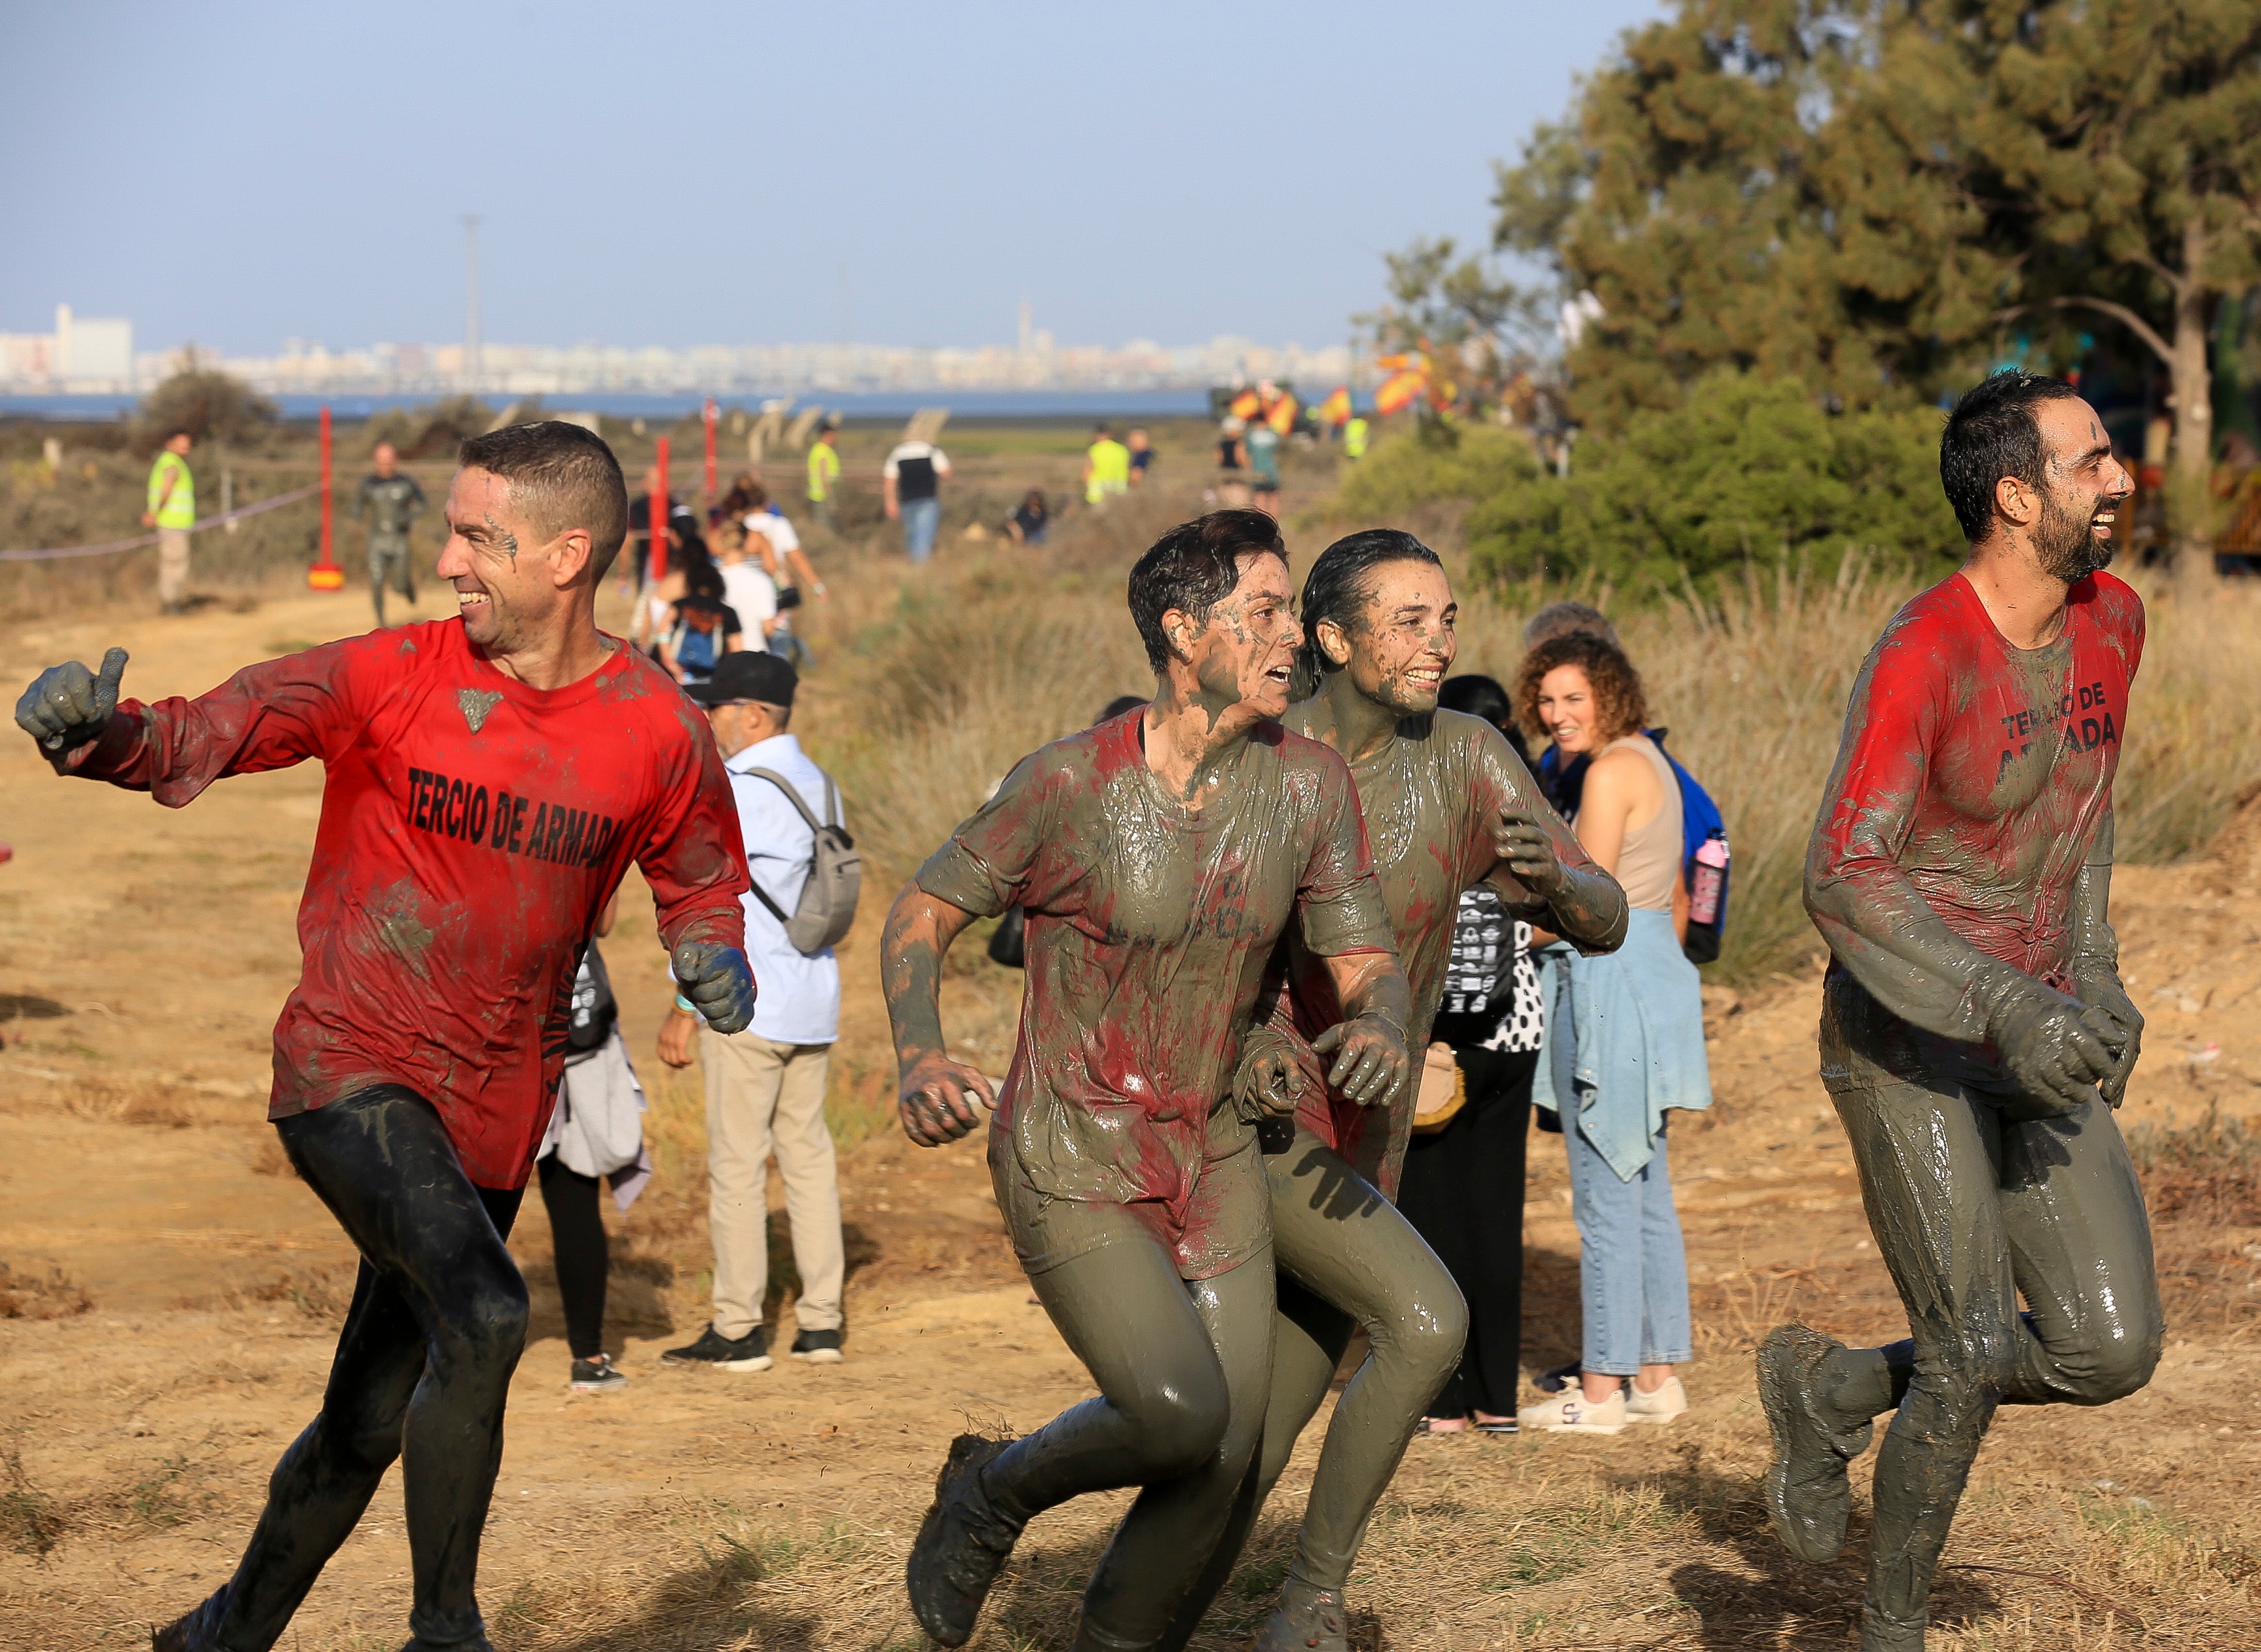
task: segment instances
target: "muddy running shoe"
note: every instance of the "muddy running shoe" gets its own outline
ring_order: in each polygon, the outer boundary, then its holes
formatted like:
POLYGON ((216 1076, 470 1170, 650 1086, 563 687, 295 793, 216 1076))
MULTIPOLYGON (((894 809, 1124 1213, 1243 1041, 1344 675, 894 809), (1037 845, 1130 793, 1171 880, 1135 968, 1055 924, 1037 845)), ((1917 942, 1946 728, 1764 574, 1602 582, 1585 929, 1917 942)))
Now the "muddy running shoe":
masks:
POLYGON ((225 1586, 197 1607, 162 1628, 153 1628, 151 1634, 152 1652, 222 1652, 215 1637, 216 1627, 226 1609, 227 1591, 225 1586))
POLYGON ((813 1362, 824 1363, 840 1362, 844 1357, 842 1349, 842 1334, 838 1330, 822 1331, 802 1331, 797 1333, 790 1352, 792 1357, 813 1362))
POLYGON ((1851 1501, 1848 1464, 1867 1447, 1874 1430, 1871 1420, 1839 1431, 1821 1414, 1813 1386, 1817 1367, 1844 1345, 1805 1326, 1793 1324, 1776 1327, 1763 1340, 1756 1356, 1759 1391, 1771 1434, 1774 1456, 1762 1481, 1764 1497, 1776 1536, 1796 1557, 1815 1564, 1833 1561, 1842 1550, 1851 1501))
POLYGON ((594 1360, 572 1360, 570 1385, 571 1391, 580 1393, 599 1393, 617 1391, 626 1386, 628 1378, 614 1367, 608 1355, 600 1353, 594 1360))
POLYGON ((1626 1397, 1626 1421, 1630 1424, 1668 1425, 1690 1409, 1683 1382, 1676 1375, 1668 1379, 1654 1390, 1643 1391, 1635 1382, 1626 1397))
POLYGON ((1342 1592, 1317 1588, 1290 1573, 1283 1582, 1281 1605, 1260 1629, 1254 1644, 1254 1652, 1348 1652, 1347 1612, 1342 1592))
POLYGON ((1007 1517, 994 1507, 981 1484, 981 1469, 1012 1442, 969 1433, 953 1439, 944 1465, 937 1476, 935 1498, 923 1520, 907 1564, 907 1583, 913 1611, 930 1636, 944 1647, 959 1647, 971 1636, 986 1597, 1018 1538, 1023 1523, 1007 1517))
POLYGON ((1574 1386, 1560 1396, 1519 1409, 1518 1418, 1521 1431, 1612 1435, 1622 1433, 1627 1424, 1626 1403, 1622 1387, 1613 1391, 1608 1398, 1598 1402, 1586 1400, 1582 1388, 1574 1386))
POLYGON ((734 1340, 723 1338, 709 1323, 695 1343, 663 1353, 660 1362, 670 1365, 703 1366, 730 1371, 764 1371, 772 1366, 764 1328, 757 1325, 743 1338, 734 1340))

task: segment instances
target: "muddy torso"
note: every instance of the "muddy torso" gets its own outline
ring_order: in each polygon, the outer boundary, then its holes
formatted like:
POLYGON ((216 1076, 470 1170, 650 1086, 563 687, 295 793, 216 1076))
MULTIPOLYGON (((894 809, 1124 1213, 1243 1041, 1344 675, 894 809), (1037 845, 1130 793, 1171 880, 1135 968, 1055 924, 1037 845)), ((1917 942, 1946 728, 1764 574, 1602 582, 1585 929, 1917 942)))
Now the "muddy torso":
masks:
POLYGON ((1246 1146, 1248 1128, 1229 1119, 1217 1136, 1209 1114, 1226 1095, 1267 959, 1297 912, 1319 948, 1339 953, 1389 948, 1388 919, 1373 877, 1347 770, 1328 749, 1267 724, 1248 741, 1217 797, 1196 815, 1162 793, 1145 762, 1142 708, 1047 747, 1019 765, 994 799, 920 870, 920 887, 965 909, 986 916, 1018 903, 1026 912, 1026 988, 1019 1038, 996 1120, 1033 1187, 1043 1196, 1123 1203, 1157 1199, 1183 1208, 1194 1196, 1203 1159, 1246 1146))

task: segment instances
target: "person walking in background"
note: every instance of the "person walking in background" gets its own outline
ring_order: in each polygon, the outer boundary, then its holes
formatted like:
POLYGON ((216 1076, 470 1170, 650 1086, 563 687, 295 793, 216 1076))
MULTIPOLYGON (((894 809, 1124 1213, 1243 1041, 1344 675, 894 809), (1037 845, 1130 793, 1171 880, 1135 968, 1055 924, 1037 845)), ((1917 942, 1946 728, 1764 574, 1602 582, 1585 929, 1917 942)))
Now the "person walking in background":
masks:
POLYGON ((1343 449, 1346 459, 1356 460, 1362 458, 1367 450, 1370 427, 1365 416, 1354 413, 1343 427, 1343 449))
MULTIPOLYGON (((1468 1304, 1469 1333, 1460 1363, 1428 1409, 1425 1432, 1516 1433, 1520 1360, 1522 1234, 1532 1088, 1545 1026, 1537 969, 1529 947, 1533 926, 1508 914, 1497 889, 1482 881, 1459 896, 1446 987, 1430 1038, 1451 1047, 1465 1101, 1438 1126, 1425 1129, 1418 1117, 1402 1174, 1399 1208, 1447 1268, 1468 1304)), ((1498 729, 1519 758, 1525 755, 1507 691, 1490 677, 1470 674, 1446 679, 1439 693, 1439 707, 1475 716, 1498 729)))
MULTIPOLYGON (((651 1165, 642 1138, 645 1100, 617 1024, 617 1006, 600 952, 592 937, 576 976, 565 1037, 567 1051, 560 1094, 536 1161, 537 1177, 553 1237, 555 1268, 571 1361, 569 1385, 576 1392, 616 1392, 627 1381, 602 1347, 602 1331, 609 1264, 609 1244, 599 1209, 599 1181, 609 1178, 618 1211, 626 1212, 650 1179, 651 1165)), ((617 909, 618 892, 604 906, 594 926, 597 937, 609 934, 617 909)))
POLYGON ((1134 427, 1129 431, 1126 439, 1129 459, 1128 483, 1134 488, 1146 483, 1154 456, 1148 432, 1144 427, 1134 427))
MULTIPOLYGON (((842 1356, 843 1248, 835 1149, 823 1116, 830 1046, 838 1035, 839 968, 829 945, 805 956, 786 936, 787 916, 796 911, 815 855, 815 820, 841 824, 836 786, 804 753, 788 729, 798 677, 790 663, 764 652, 730 655, 706 683, 685 686, 686 695, 706 708, 737 804, 754 892, 743 899, 750 959, 762 988, 751 1024, 743 1033, 700 1039, 707 1106, 711 1237, 714 1253, 713 1319, 694 1343, 665 1353, 664 1361, 737 1371, 765 1370, 771 1364, 762 1313, 768 1276, 766 1164, 774 1152, 785 1188, 795 1267, 800 1281, 793 1356, 815 1362, 836 1362, 842 1356)), ((688 1067, 698 1016, 679 998, 659 1034, 659 1057, 671 1067, 688 1067)))
POLYGON ((141 520, 144 526, 155 528, 159 535, 159 590, 162 614, 172 616, 184 612, 190 551, 190 537, 196 518, 194 479, 186 458, 192 446, 192 435, 184 428, 170 432, 154 462, 147 481, 147 507, 141 520))
POLYGON ((833 498, 842 466, 836 449, 838 422, 829 417, 821 423, 808 455, 806 494, 815 524, 829 534, 836 532, 833 498))
POLYGON ((890 451, 883 465, 883 506, 889 520, 900 520, 907 557, 914 564, 923 564, 931 555, 941 513, 940 484, 951 474, 947 456, 935 444, 921 440, 906 440, 890 451))
POLYGON ((1220 506, 1230 508, 1246 507, 1252 497, 1246 478, 1248 460, 1244 440, 1247 422, 1237 415, 1229 414, 1220 422, 1217 446, 1217 469, 1219 473, 1216 492, 1220 506))
POLYGON ((772 582, 774 598, 766 644, 771 651, 793 663, 797 670, 807 670, 810 661, 806 643, 794 634, 792 612, 813 594, 818 600, 829 600, 829 589, 816 574, 793 525, 758 482, 749 478, 745 485, 743 526, 746 533, 745 549, 757 557, 772 582))
POLYGON ((1095 426, 1094 441, 1087 449, 1082 476, 1087 506, 1103 509, 1109 500, 1128 492, 1130 478, 1130 450, 1115 440, 1107 424, 1095 426))
POLYGON ((1246 426, 1243 444, 1249 472, 1253 506, 1276 516, 1280 492, 1280 435, 1268 422, 1260 419, 1246 426))
POLYGON ((1520 1410, 1521 1426, 1554 1432, 1617 1433, 1631 1422, 1669 1423, 1688 1408, 1683 1385, 1673 1368, 1693 1355, 1685 1257, 1669 1177, 1665 1117, 1670 1109, 1703 1110, 1712 1104, 1698 973, 1684 954, 1675 910, 1682 892, 1683 840, 1680 785, 1661 751, 1641 730, 1647 711, 1640 676, 1619 648, 1592 631, 1576 629, 1532 648, 1517 674, 1515 711, 1527 730, 1550 737, 1560 759, 1590 757, 1572 827, 1593 860, 1617 876, 1632 909, 1625 945, 1613 954, 1589 958, 1548 945, 1541 984, 1549 1022, 1546 1056, 1534 1076, 1534 1102, 1560 1117, 1568 1160, 1580 1255, 1583 1341, 1578 1379, 1558 1397, 1520 1410))
POLYGON ((410 529, 427 506, 425 493, 414 478, 398 470, 397 449, 390 442, 380 442, 373 450, 373 470, 360 485, 354 501, 354 516, 370 521, 369 559, 375 621, 378 628, 385 627, 384 596, 389 584, 413 607, 417 600, 410 542, 410 529))
POLYGON ((720 530, 721 551, 717 563, 722 584, 721 600, 735 614, 750 646, 766 646, 779 618, 779 590, 773 577, 753 552, 759 542, 755 535, 737 522, 725 522, 720 530))

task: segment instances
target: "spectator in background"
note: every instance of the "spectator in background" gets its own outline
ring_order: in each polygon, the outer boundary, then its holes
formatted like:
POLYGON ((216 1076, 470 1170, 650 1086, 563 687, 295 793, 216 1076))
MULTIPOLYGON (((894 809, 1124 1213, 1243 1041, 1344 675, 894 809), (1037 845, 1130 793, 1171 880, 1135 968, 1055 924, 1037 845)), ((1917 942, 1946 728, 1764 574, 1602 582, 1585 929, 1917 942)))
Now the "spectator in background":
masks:
POLYGON ((1647 712, 1639 673, 1615 643, 1588 629, 1557 635, 1530 650, 1516 677, 1516 714, 1528 732, 1550 737, 1559 758, 1591 758, 1571 827, 1595 861, 1619 879, 1631 909, 1626 940, 1616 953, 1584 959, 1557 945, 1547 947, 1541 987, 1550 1021, 1547 1055, 1534 1080, 1534 1102, 1559 1117, 1566 1144, 1578 1233, 1583 1331, 1579 1376, 1557 1397, 1519 1411, 1523 1428, 1613 1434, 1632 1422, 1669 1423, 1688 1407, 1676 1368, 1693 1354, 1685 1257, 1670 1182, 1666 1137, 1669 1110, 1707 1109, 1711 1101, 1698 973, 1684 955, 1674 917, 1683 853, 1681 789, 1657 744, 1641 731, 1647 712))
POLYGON ((1109 500, 1128 492, 1131 467, 1129 450, 1113 439, 1110 428, 1102 423, 1095 427, 1094 441, 1087 451, 1083 477, 1086 505, 1102 509, 1109 500))
POLYGON ((373 472, 361 483, 354 499, 355 518, 370 520, 368 551, 376 626, 385 627, 384 596, 389 584, 413 607, 416 598, 409 534, 414 521, 426 506, 426 494, 413 477, 398 471, 397 449, 389 442, 380 442, 373 451, 373 472))
POLYGON ((1143 485, 1146 480, 1154 456, 1148 433, 1144 427, 1135 427, 1129 431, 1126 440, 1130 462, 1129 483, 1134 487, 1143 485))
POLYGON ((1244 445, 1250 476, 1253 506, 1276 516, 1280 492, 1280 436, 1268 422, 1259 419, 1246 428, 1244 445))
POLYGON ((753 553, 758 540, 738 521, 726 522, 721 531, 722 549, 717 563, 722 583, 722 600, 733 611, 750 644, 757 638, 764 648, 779 617, 779 589, 772 576, 753 553))
POLYGON ((748 535, 747 549, 759 559, 775 591, 773 618, 766 636, 769 650, 794 663, 797 670, 806 670, 810 661, 806 643, 794 634, 792 612, 811 594, 821 600, 829 600, 829 589, 816 575, 793 524, 758 482, 748 478, 743 525, 748 535))
POLYGON ((743 621, 723 600, 725 586, 721 570, 706 558, 704 541, 692 541, 685 543, 685 552, 695 543, 698 555, 686 555, 683 578, 684 594, 671 605, 669 630, 661 643, 659 661, 680 684, 689 685, 706 680, 726 655, 743 649, 743 621))
MULTIPOLYGON (((749 956, 760 988, 752 1024, 741 1034, 701 1038, 699 1052, 707 1085, 711 1233, 714 1253, 713 1320, 694 1343, 665 1353, 664 1361, 746 1372, 771 1366, 762 1315, 768 1270, 766 1163, 773 1152, 784 1182, 795 1268, 800 1280, 793 1356, 822 1363, 842 1359, 843 1251, 834 1146, 823 1117, 830 1046, 838 1035, 839 970, 831 948, 804 956, 786 936, 786 916, 796 910, 815 852, 815 832, 786 789, 826 825, 840 822, 836 789, 787 731, 798 676, 789 663, 764 653, 731 655, 710 680, 685 690, 707 711, 736 801, 755 892, 743 898, 749 956)), ((688 1067, 698 1016, 679 998, 660 1032, 659 1057, 672 1067, 688 1067)))
POLYGON ((174 615, 186 612, 186 589, 190 552, 190 537, 196 520, 195 482, 186 457, 192 447, 192 435, 184 427, 169 433, 153 464, 147 481, 147 507, 141 520, 144 526, 155 528, 159 535, 159 590, 162 614, 174 615))
MULTIPOLYGON (((650 1179, 652 1166, 642 1144, 642 1120, 646 1103, 617 1024, 617 1006, 599 951, 592 938, 576 977, 566 1033, 567 1052, 561 1092, 536 1160, 540 1189, 552 1232, 556 1271, 571 1359, 570 1386, 576 1392, 614 1392, 627 1382, 601 1347, 609 1261, 608 1240, 599 1209, 599 1181, 610 1180, 617 1210, 625 1213, 650 1179)), ((594 934, 607 936, 614 925, 618 892, 604 905, 594 934)))
POLYGON ((1343 427, 1343 447, 1346 459, 1356 460, 1363 457, 1367 449, 1370 427, 1367 418, 1354 413, 1343 427))
POLYGON ((907 558, 915 564, 923 564, 931 555, 941 513, 940 485, 951 472, 946 455, 931 442, 910 439, 896 445, 883 464, 883 506, 887 518, 901 521, 907 558))
POLYGON ((1228 414, 1220 423, 1217 448, 1217 467, 1219 474, 1216 492, 1217 505, 1224 508, 1242 508, 1251 504, 1251 494, 1246 479, 1247 453, 1244 439, 1247 423, 1238 416, 1228 414))
MULTIPOLYGON (((1458 1368, 1429 1407, 1424 1431, 1515 1433, 1519 1378, 1523 1214, 1532 1092, 1544 1027, 1537 969, 1530 952, 1532 925, 1507 916, 1497 891, 1487 881, 1460 894, 1445 990, 1431 1037, 1452 1046, 1467 1100, 1439 1129, 1413 1134, 1402 1174, 1399 1209, 1443 1262, 1468 1304, 1469 1334, 1458 1368)), ((1507 691, 1489 677, 1470 674, 1447 679, 1439 691, 1439 707, 1482 718, 1500 729, 1520 756, 1523 751, 1507 691)))
POLYGON ((624 583, 632 578, 635 589, 643 594, 632 625, 631 641, 657 657, 660 640, 669 623, 672 603, 685 593, 679 575, 693 563, 712 561, 695 513, 680 498, 671 498, 668 506, 663 574, 656 583, 650 574, 651 509, 661 479, 657 465, 642 473, 646 492, 629 501, 627 537, 621 554, 624 583))
POLYGON ((1049 514, 1044 494, 1041 489, 1030 489, 1006 524, 1007 532, 1016 542, 1030 545, 1042 545, 1047 541, 1049 524, 1049 514))
POLYGON ((807 458, 807 495, 814 523, 829 534, 836 531, 833 500, 841 467, 836 448, 838 423, 829 417, 821 423, 807 458))

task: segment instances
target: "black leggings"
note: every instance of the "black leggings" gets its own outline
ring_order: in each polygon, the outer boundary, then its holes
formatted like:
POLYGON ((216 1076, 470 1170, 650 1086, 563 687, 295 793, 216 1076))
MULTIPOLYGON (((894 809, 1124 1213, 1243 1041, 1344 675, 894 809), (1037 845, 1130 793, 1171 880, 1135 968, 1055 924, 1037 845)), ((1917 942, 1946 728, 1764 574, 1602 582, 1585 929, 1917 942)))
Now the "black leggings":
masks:
POLYGON ((1539 1054, 1461 1047, 1454 1052, 1467 1087, 1467 1103, 1440 1131, 1412 1137, 1402 1176, 1398 1208, 1445 1265, 1468 1303, 1471 1332, 1459 1366, 1428 1409, 1437 1418, 1465 1418, 1472 1410, 1510 1418, 1516 1413, 1519 1377, 1523 1225, 1532 1087, 1539 1054))
POLYGON ((233 1652, 269 1652, 327 1560, 352 1533, 391 1462, 400 1457, 414 1590, 410 1627, 420 1648, 485 1645, 474 1592, 478 1546, 501 1454, 506 1390, 524 1342, 528 1307, 524 1282, 504 1242, 523 1191, 480 1189, 469 1182, 439 1115, 427 1100, 401 1086, 380 1085, 276 1124, 287 1156, 354 1240, 363 1259, 319 1415, 286 1451, 271 1477, 267 1504, 235 1576, 196 1613, 188 1644, 233 1652))
POLYGON ((554 1153, 537 1161, 540 1188, 552 1232, 556 1275, 571 1355, 577 1360, 595 1360, 602 1351, 601 1336, 609 1259, 607 1236, 599 1211, 600 1179, 574 1172, 554 1153))

